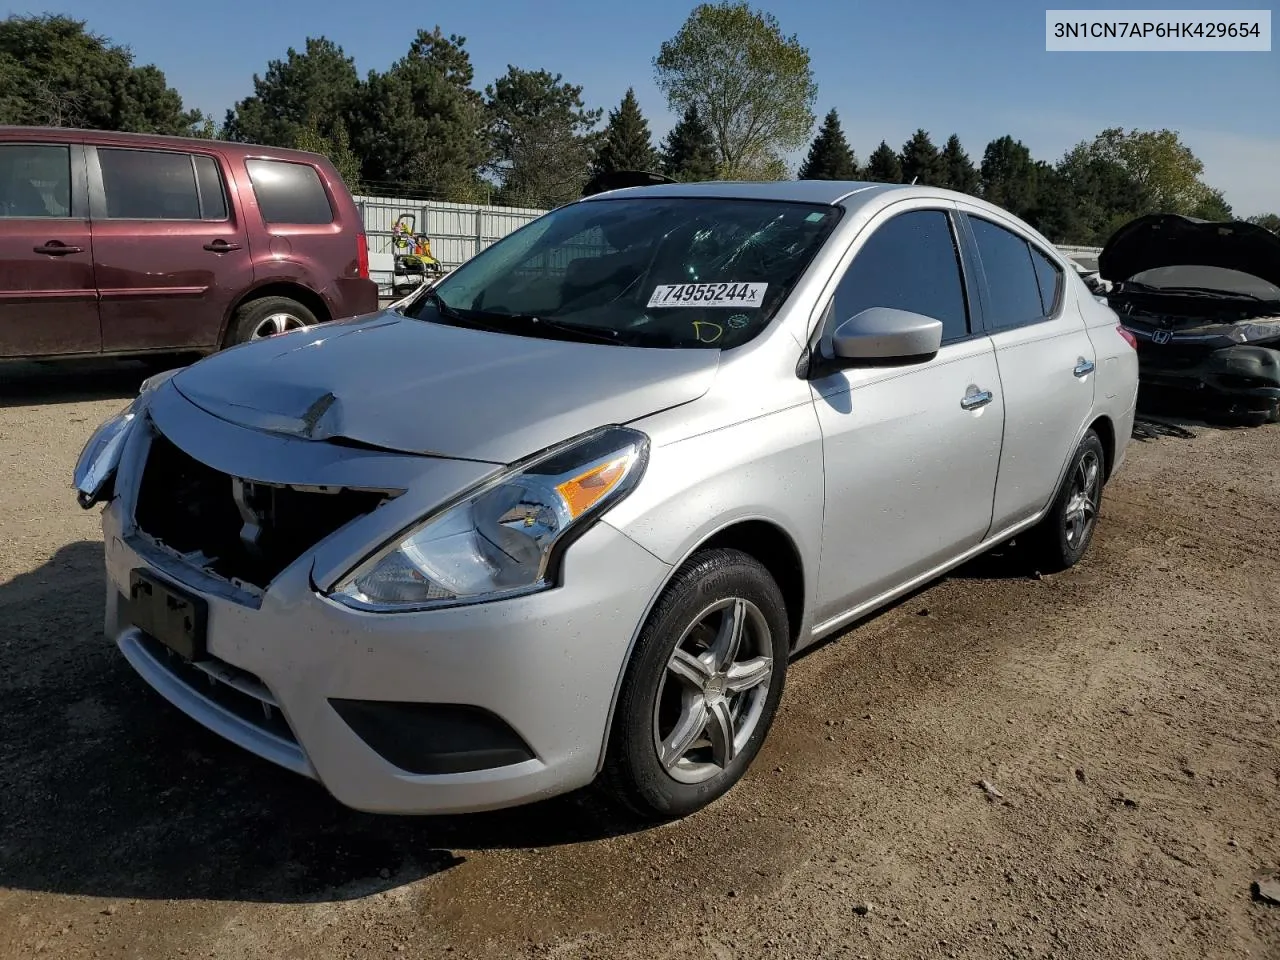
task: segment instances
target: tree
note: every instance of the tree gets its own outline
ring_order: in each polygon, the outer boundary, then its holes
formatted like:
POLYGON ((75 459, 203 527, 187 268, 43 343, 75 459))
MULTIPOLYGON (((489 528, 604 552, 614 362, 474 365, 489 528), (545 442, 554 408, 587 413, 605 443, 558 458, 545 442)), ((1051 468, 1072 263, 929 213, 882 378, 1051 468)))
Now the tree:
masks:
POLYGON ((1271 213, 1248 216, 1247 222, 1260 226, 1274 233, 1280 234, 1280 214, 1271 213))
POLYGON ((980 170, 982 198, 1020 217, 1034 206, 1036 199, 1035 166, 1028 147, 1007 135, 989 143, 984 152, 980 170))
POLYGON ((952 134, 945 144, 940 156, 942 175, 939 185, 965 194, 976 195, 979 189, 980 181, 979 173, 963 148, 958 135, 952 134))
POLYGON ((136 66, 131 51, 87 30, 85 21, 59 15, 48 14, 36 16, 12 15, 0 22, 0 123, 64 126, 164 134, 188 134, 205 119, 200 112, 185 110, 179 93, 168 86, 163 73, 153 65, 136 66))
POLYGON ((610 111, 608 121, 594 165, 594 173, 610 173, 619 171, 652 170, 658 165, 657 154, 652 145, 648 124, 642 114, 633 89, 629 87, 618 109, 610 111))
POLYGON ((351 126, 354 151, 362 160, 362 177, 372 190, 410 192, 457 202, 488 200, 488 189, 479 174, 489 157, 484 100, 472 86, 475 74, 462 36, 442 34, 438 27, 430 32, 420 29, 405 55, 382 74, 370 71, 351 126))
POLYGON ((914 182, 924 185, 939 185, 945 174, 940 154, 927 132, 922 129, 918 129, 903 146, 900 158, 903 182, 909 183, 914 182))
POLYGON ((1062 242, 1072 242, 1090 245, 1102 245, 1119 226, 1152 209, 1147 192, 1120 163, 1091 151, 1088 143, 1081 143, 1064 155, 1054 170, 1055 185, 1070 208, 1070 219, 1062 242))
POLYGON ((1190 216, 1211 221, 1227 221, 1232 219, 1232 209, 1221 191, 1207 186, 1203 190, 1202 196, 1190 212, 1190 216))
POLYGON ((486 88, 492 161, 491 170, 500 182, 500 196, 503 203, 536 207, 554 207, 578 198, 589 173, 599 135, 592 132, 603 111, 585 109, 581 87, 564 82, 562 76, 542 70, 531 71, 509 66, 508 72, 486 88))
POLYGON ((870 156, 865 173, 866 179, 877 182, 890 183, 903 183, 903 172, 898 154, 882 140, 880 144, 870 156))
POLYGON ((662 173, 674 179, 687 182, 713 180, 717 175, 717 157, 710 131, 699 115, 696 105, 690 105, 665 139, 661 148, 661 159, 662 173))
POLYGON ((324 155, 332 162, 349 189, 354 190, 358 189, 361 170, 360 161, 351 149, 350 141, 344 124, 339 123, 330 127, 334 132, 331 136, 322 132, 318 120, 313 116, 297 133, 293 144, 294 148, 324 155))
POLYGON ((798 180, 856 180, 859 175, 855 157, 843 133, 836 110, 832 109, 826 116, 818 134, 811 145, 808 155, 798 174, 798 180))
POLYGON ((314 127, 323 139, 332 141, 345 134, 350 115, 361 93, 361 85, 353 59, 346 56, 342 48, 324 37, 307 37, 302 54, 290 46, 284 59, 270 61, 263 76, 253 75, 254 94, 239 102, 228 112, 225 127, 228 137, 236 141, 287 147, 294 146, 305 129, 314 127))
POLYGON ((817 93, 808 52, 793 35, 784 36, 774 15, 753 11, 746 2, 724 1, 697 5, 676 35, 662 44, 654 61, 657 82, 673 111, 683 112, 693 105, 711 130, 722 176, 731 177, 779 170, 781 155, 804 145, 814 122, 812 109, 817 93))
POLYGON ((1171 130, 1147 131, 1134 130, 1127 132, 1117 127, 1104 130, 1085 148, 1094 159, 1113 163, 1124 169, 1131 179, 1143 189, 1153 212, 1191 214, 1201 203, 1212 202, 1207 187, 1202 181, 1203 163, 1180 140, 1177 133, 1171 130))

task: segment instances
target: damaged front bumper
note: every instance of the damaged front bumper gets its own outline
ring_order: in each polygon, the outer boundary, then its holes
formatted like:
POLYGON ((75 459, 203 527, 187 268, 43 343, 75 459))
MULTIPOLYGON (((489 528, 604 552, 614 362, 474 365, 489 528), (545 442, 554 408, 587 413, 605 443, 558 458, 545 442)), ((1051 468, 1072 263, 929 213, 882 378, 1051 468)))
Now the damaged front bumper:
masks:
POLYGON ((1221 338, 1216 337, 1198 341, 1194 338, 1171 335, 1166 331, 1129 327, 1138 340, 1139 378, 1143 388, 1177 392, 1196 399, 1204 404, 1223 408, 1224 412, 1273 412, 1280 403, 1280 349, 1264 345, 1240 343, 1223 346, 1221 338))

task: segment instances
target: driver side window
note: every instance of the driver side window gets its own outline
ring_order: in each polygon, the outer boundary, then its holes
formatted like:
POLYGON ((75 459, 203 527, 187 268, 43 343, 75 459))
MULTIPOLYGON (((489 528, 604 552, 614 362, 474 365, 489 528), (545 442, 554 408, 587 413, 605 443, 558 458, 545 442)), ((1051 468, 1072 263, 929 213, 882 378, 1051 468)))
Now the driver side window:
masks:
POLYGON ((959 253, 949 217, 941 210, 915 210, 896 216, 877 227, 856 255, 840 282, 834 297, 834 322, 840 323, 871 307, 887 307, 916 313, 941 321, 943 325, 943 344, 966 338, 970 332, 968 312, 961 271, 959 253))

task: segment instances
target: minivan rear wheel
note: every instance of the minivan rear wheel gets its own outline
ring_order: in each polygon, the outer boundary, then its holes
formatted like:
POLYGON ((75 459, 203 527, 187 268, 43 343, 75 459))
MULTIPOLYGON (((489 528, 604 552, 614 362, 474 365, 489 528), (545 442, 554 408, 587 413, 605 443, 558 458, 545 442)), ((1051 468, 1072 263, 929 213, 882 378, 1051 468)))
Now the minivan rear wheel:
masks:
POLYGON ((228 346, 281 334, 316 324, 318 321, 314 313, 301 303, 286 297, 269 296, 247 302, 239 307, 234 314, 231 335, 228 339, 228 346))
POLYGON ((782 593, 768 571, 756 559, 738 550, 718 549, 697 553, 675 577, 651 612, 633 650, 616 709, 602 783, 613 796, 647 821, 684 817, 713 802, 738 783, 761 748, 781 699, 790 647, 788 619, 782 593))

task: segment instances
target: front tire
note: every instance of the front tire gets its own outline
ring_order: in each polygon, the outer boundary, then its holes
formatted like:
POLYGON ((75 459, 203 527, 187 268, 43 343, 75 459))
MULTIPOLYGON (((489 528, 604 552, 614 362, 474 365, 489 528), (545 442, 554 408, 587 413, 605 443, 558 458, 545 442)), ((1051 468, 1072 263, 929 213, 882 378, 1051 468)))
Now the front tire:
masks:
POLYGON ((649 616, 634 648, 616 709, 602 783, 611 794, 646 820, 674 819, 691 814, 718 799, 740 780, 763 744, 782 696, 790 647, 787 611, 779 588, 764 566, 741 550, 717 549, 697 553, 672 581, 649 616))
POLYGON ((1097 432, 1088 430, 1079 444, 1053 503, 1045 517, 1032 530, 1028 538, 1032 558, 1042 573, 1054 573, 1068 569, 1080 561, 1089 547, 1096 525, 1105 477, 1105 451, 1097 432))

